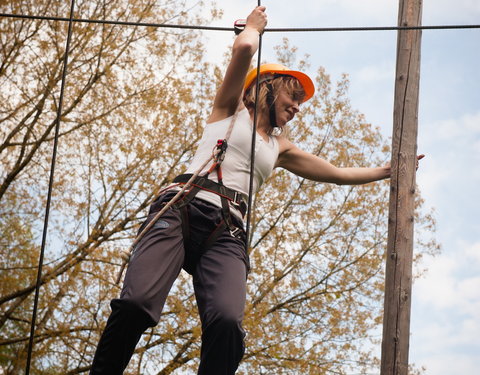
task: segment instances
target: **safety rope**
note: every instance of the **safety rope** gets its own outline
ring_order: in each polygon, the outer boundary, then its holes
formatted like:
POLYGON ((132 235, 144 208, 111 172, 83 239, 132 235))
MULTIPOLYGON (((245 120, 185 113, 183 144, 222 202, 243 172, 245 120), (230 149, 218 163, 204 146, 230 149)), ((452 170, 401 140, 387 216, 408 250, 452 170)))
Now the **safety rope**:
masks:
POLYGON ((60 120, 62 112, 63 100, 65 85, 68 62, 68 57, 73 25, 74 3, 75 0, 71 0, 70 13, 64 59, 59 100, 56 119, 55 122, 55 131, 50 172, 46 205, 42 238, 37 274, 34 299, 28 348, 25 374, 29 375, 30 371, 34 340, 37 313, 38 309, 39 295, 40 289, 42 282, 42 272, 46 243, 47 231, 48 227, 52 193, 53 189, 54 175, 59 136, 60 120))
MULTIPOLYGON (((291 32, 324 32, 363 31, 388 31, 411 30, 436 30, 459 29, 475 29, 480 28, 480 24, 458 24, 454 25, 398 26, 369 26, 347 27, 318 27, 296 28, 266 28, 263 32, 280 32, 284 33, 291 32)), ((229 27, 221 27, 198 25, 186 25, 176 24, 156 23, 125 21, 101 20, 96 20, 80 18, 73 18, 71 21, 81 23, 106 24, 112 25, 135 26, 162 28, 171 28, 195 30, 224 31, 232 32, 236 29, 229 27)), ((70 18, 63 17, 43 16, 28 15, 5 13, 0 13, 0 17, 19 18, 41 20, 70 22, 70 18)))

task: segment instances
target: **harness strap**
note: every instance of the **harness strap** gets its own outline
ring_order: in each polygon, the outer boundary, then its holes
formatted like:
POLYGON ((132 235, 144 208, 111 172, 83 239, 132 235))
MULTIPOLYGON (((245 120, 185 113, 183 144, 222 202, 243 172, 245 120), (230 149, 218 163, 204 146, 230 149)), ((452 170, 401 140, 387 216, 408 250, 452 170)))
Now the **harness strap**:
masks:
MULTIPOLYGON (((232 221, 230 210, 230 203, 239 210, 244 217, 247 206, 243 198, 242 194, 223 185, 221 169, 220 164, 216 164, 215 169, 217 170, 219 182, 208 179, 209 171, 204 175, 195 177, 191 184, 192 188, 184 195, 183 199, 173 205, 180 210, 182 215, 182 228, 185 241, 188 241, 189 235, 188 216, 187 206, 200 190, 208 191, 216 194, 220 197, 221 203, 221 211, 223 219, 217 226, 205 241, 202 246, 204 249, 208 249, 218 238, 224 230, 228 228, 233 237, 240 237, 242 229, 237 227, 232 221)), ((190 180, 192 174, 183 174, 175 178, 173 182, 182 184, 190 180)))
MULTIPOLYGON (((241 230, 236 226, 233 223, 231 217, 230 210, 230 206, 227 200, 228 199, 223 198, 221 199, 222 209, 222 215, 224 219, 226 226, 230 230, 230 234, 235 237, 238 235, 241 230)), ((227 189, 223 184, 220 188, 221 192, 226 190, 227 189)), ((246 204, 245 207, 246 209, 246 204)))
POLYGON ((266 81, 266 85, 268 90, 266 98, 267 105, 269 110, 269 116, 270 124, 273 128, 277 127, 276 117, 276 113, 274 99, 274 92, 273 86, 270 81, 266 81))
POLYGON ((182 227, 182 233, 184 241, 184 243, 189 243, 190 241, 190 223, 189 216, 188 207, 189 206, 185 205, 179 208, 179 209, 181 217, 182 227))
MULTIPOLYGON (((179 210, 182 222, 182 231, 184 242, 187 246, 190 240, 190 231, 189 220, 188 205, 194 198, 198 191, 203 190, 214 192, 220 196, 222 207, 221 206, 222 219, 219 223, 202 244, 201 246, 205 251, 212 246, 217 240, 220 235, 228 228, 232 237, 240 238, 243 229, 236 226, 232 221, 229 201, 233 204, 234 200, 227 197, 233 197, 237 200, 238 193, 233 190, 226 187, 222 184, 218 184, 204 176, 197 177, 198 181, 194 181, 191 186, 193 186, 184 196, 182 199, 173 204, 173 207, 179 210), (204 185, 208 185, 209 189, 204 188, 204 185)), ((190 176, 180 175, 175 180, 176 183, 187 178, 190 176)), ((241 199, 242 206, 246 209, 246 203, 241 199)), ((187 265, 186 272, 193 272, 191 269, 189 270, 187 265)), ((243 216, 245 211, 241 211, 243 216)))
MULTIPOLYGON (((205 249, 207 249, 215 243, 224 230, 228 228, 228 226, 225 220, 222 220, 217 226, 211 233, 207 239, 205 241, 202 246, 205 249)), ((233 226, 233 229, 229 228, 231 236, 238 238, 240 238, 240 234, 242 233, 242 229, 241 229, 237 227, 233 226)))
MULTIPOLYGON (((190 187, 187 191, 186 189, 182 197, 174 203, 173 207, 180 208, 186 206, 193 200, 198 192, 202 189, 203 189, 203 185, 204 181, 202 180, 198 180, 196 184, 193 182, 197 180, 198 176, 191 181, 188 185, 190 187)), ((187 182, 180 182, 177 184, 181 185, 185 186, 187 182)), ((188 181, 191 179, 193 175, 189 175, 190 177, 186 180, 188 181)))
MULTIPOLYGON (((205 190, 216 194, 220 197, 222 202, 225 200, 233 205, 244 216, 248 207, 242 193, 229 188, 208 178, 205 176, 197 176, 191 184, 192 187, 182 201, 182 204, 190 202, 199 190, 205 190)), ((181 184, 186 183, 191 178, 192 174, 183 174, 176 177, 172 182, 181 184)))

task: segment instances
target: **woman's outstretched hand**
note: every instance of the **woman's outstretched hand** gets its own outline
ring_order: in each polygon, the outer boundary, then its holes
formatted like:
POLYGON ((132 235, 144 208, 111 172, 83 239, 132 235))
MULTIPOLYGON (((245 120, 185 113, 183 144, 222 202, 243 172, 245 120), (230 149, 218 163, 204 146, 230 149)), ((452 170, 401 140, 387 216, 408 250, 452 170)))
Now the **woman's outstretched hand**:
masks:
MULTIPOLYGON (((419 161, 425 157, 424 153, 419 155, 417 155, 416 164, 416 170, 418 170, 419 166, 419 161)), ((385 166, 388 170, 388 174, 390 177, 391 171, 391 164, 389 161, 385 166)))
POLYGON ((417 155, 416 166, 416 170, 418 170, 419 166, 419 160, 423 159, 426 156, 423 154, 419 154, 421 155, 417 155))

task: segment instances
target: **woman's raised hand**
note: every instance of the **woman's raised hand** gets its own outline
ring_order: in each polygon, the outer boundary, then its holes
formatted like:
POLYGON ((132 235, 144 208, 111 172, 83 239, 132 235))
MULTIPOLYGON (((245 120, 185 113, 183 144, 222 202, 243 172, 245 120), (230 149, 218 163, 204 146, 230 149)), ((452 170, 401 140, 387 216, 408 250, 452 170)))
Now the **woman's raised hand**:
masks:
POLYGON ((247 18, 246 24, 245 28, 249 27, 253 28, 259 32, 261 34, 262 34, 267 24, 267 16, 265 12, 266 8, 265 6, 257 6, 250 14, 247 18))

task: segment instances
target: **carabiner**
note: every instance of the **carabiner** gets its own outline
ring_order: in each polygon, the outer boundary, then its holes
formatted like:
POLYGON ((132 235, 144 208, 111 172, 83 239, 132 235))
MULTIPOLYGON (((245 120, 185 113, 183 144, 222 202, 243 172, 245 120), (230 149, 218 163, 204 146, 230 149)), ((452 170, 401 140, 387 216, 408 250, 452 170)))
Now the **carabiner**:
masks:
POLYGON ((246 19, 239 19, 234 22, 234 31, 236 35, 239 35, 244 29, 246 25, 246 19))

